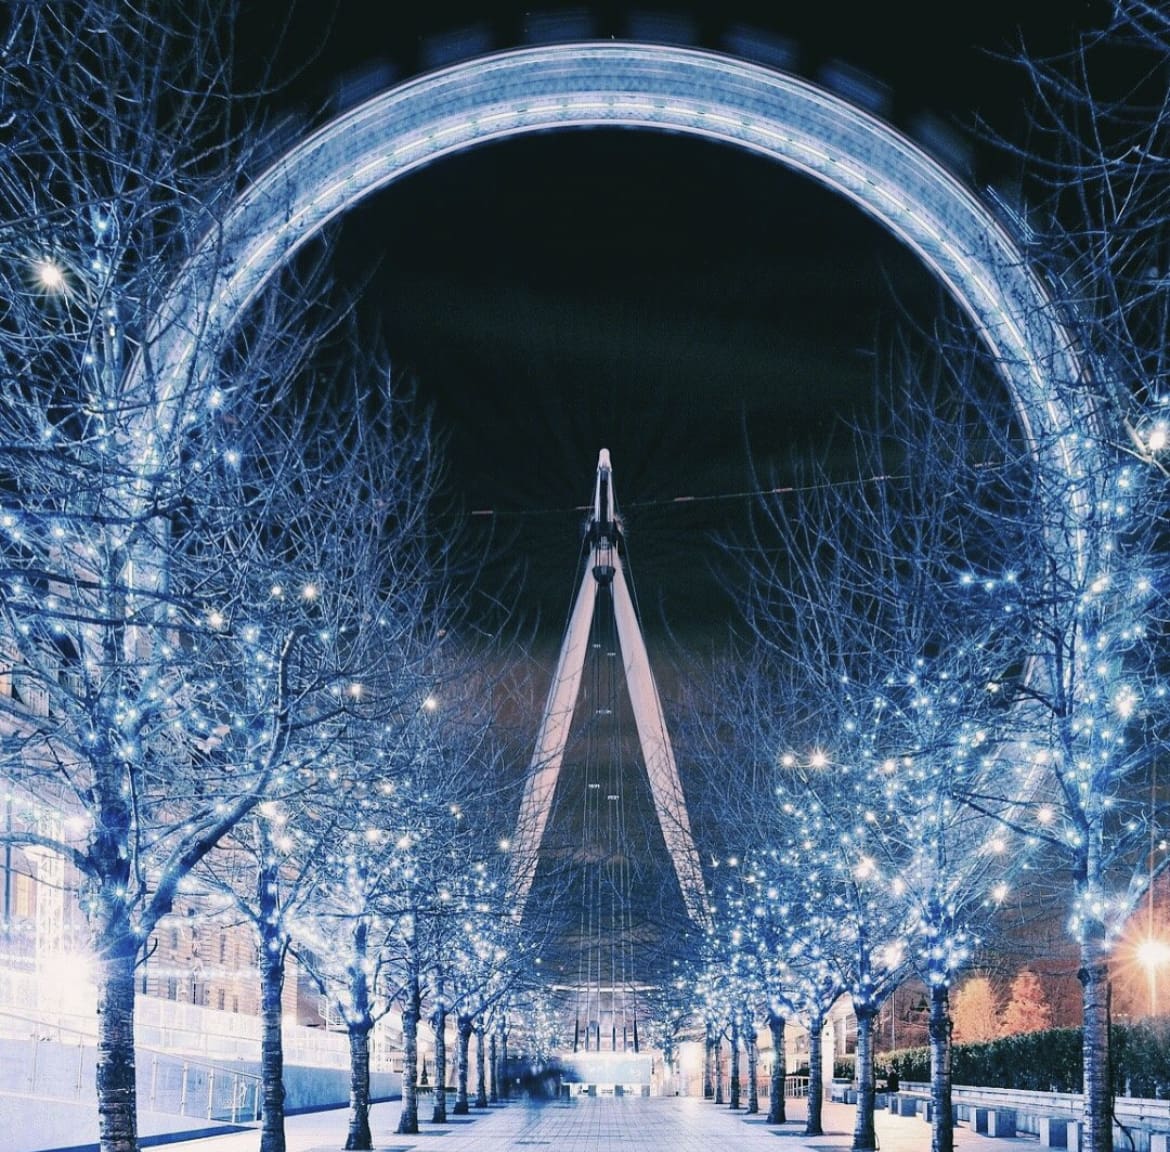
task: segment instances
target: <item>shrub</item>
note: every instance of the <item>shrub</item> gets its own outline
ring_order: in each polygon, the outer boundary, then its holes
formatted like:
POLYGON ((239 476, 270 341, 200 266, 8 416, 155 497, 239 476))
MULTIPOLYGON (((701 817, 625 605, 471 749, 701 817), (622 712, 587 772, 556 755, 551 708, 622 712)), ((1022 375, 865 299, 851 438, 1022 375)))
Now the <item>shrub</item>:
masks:
MULTIPOLYGON (((1075 1093, 1082 1091, 1082 1034, 1080 1028, 1058 1028, 998 1038, 989 1042, 954 1045, 952 1053, 952 1081, 957 1085, 1075 1093)), ((1170 1022, 1164 1020, 1112 1026, 1113 1093, 1144 1098, 1165 1098, 1170 1095, 1170 1022)), ((930 1055, 927 1046, 884 1053, 874 1062, 879 1079, 895 1070, 902 1081, 928 1082, 930 1077, 930 1055)))

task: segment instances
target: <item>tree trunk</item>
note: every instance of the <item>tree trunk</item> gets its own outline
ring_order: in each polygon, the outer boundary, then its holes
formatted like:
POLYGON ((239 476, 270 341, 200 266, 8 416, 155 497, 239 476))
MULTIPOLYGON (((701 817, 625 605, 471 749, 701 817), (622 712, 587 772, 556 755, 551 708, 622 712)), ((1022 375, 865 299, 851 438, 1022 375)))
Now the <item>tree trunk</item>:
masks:
POLYGON ((476 1027, 477 1077, 477 1094, 475 1104, 476 1108, 486 1108, 489 1102, 486 1089, 485 1068, 485 1058, 484 1025, 481 1017, 476 1027))
POLYGON ((458 1049, 457 1054, 457 1094, 453 1109, 454 1115, 467 1115, 470 1110, 468 1090, 469 1070, 470 1042, 473 1030, 473 1022, 471 1016, 458 1016, 457 1021, 458 1049))
POLYGON ((350 1073, 350 1108, 348 1134, 344 1148, 349 1152, 356 1150, 367 1152, 373 1148, 369 1119, 370 1097, 369 1040, 371 1025, 364 1021, 361 1025, 351 1023, 349 1027, 350 1073))
POLYGON ((349 1150, 368 1150, 373 1147, 369 1123, 370 1091, 369 1048, 369 1035, 373 1025, 369 979, 365 961, 368 954, 369 922, 363 917, 355 921, 352 940, 353 954, 348 973, 350 1003, 347 1023, 350 1053, 350 1105, 349 1128, 345 1148, 349 1150))
POLYGON ((409 977, 402 1017, 403 1023, 403 1041, 402 1106, 399 1123, 396 1130, 397 1134, 417 1135, 419 1131, 417 1086, 418 1072, 418 1054, 417 1031, 421 1008, 421 993, 416 969, 412 971, 409 977))
POLYGON ((860 1011, 855 1011, 857 1022, 856 1061, 857 1091, 858 1095, 852 1149, 868 1152, 877 1148, 876 1134, 874 1124, 875 1082, 873 1056, 873 1030, 875 1015, 875 1008, 868 1004, 860 1011))
POLYGON ((730 1072, 729 1095, 729 1109, 738 1110, 740 1106, 741 1087, 740 1074, 740 1028, 738 1018, 733 1016, 730 1029, 730 1072))
POLYGON ((722 1059, 722 1036, 718 1034, 714 1038, 713 1060, 715 1087, 715 1104, 721 1104, 725 1103, 724 1094, 722 1059))
POLYGON ((434 1095, 434 1105, 431 1119, 431 1123, 445 1123, 447 1119, 446 1100, 447 1067, 446 1050, 446 1026, 447 1010, 441 986, 437 990, 438 1003, 432 1015, 432 1023, 435 1038, 434 1061, 435 1070, 434 1095))
POLYGON ((706 1027, 704 1059, 704 1078, 703 1093, 704 1099, 711 1099, 714 1095, 713 1067, 714 1053, 714 1040, 711 1026, 709 1023, 706 1027))
POLYGON ((809 1081, 807 1099, 807 1114, 805 1136, 823 1136, 823 1034, 824 1021, 823 1012, 811 1014, 809 1022, 809 1081))
POLYGON ((262 1124, 260 1138, 260 1152, 285 1152, 283 1061, 283 1041, 282 1037, 284 968, 285 953, 278 925, 266 912, 267 903, 275 904, 275 894, 266 891, 265 869, 262 869, 260 909, 261 951, 259 962, 261 986, 261 1064, 262 1124))
POLYGON ((770 1079, 770 1104, 767 1119, 768 1124, 781 1124, 786 1122, 785 1082, 786 1078, 785 1030, 786 1024, 784 1017, 775 1012, 770 1011, 768 1021, 772 1041, 773 1057, 770 1079))
POLYGON ((127 925, 102 950, 98 963, 98 1023, 96 1084, 101 1152, 137 1152, 136 1077, 134 1030, 135 989, 134 980, 137 944, 127 925))
POLYGON ((490 1103, 498 1103, 500 1098, 499 1091, 498 1046, 497 1033, 493 1029, 490 1039, 490 1103))
POLYGON ((748 1102, 746 1112, 752 1115, 758 1114, 759 1110, 758 1079, 757 1080, 758 1054, 754 1027, 749 1027, 744 1035, 744 1044, 747 1057, 748 1075, 748 1102))
POLYGON ((1081 942, 1081 965, 1077 974, 1083 989, 1083 1075, 1084 1099, 1082 1152, 1112 1152, 1112 1104, 1110 1032, 1111 992, 1104 942, 1099 933, 1086 933, 1081 942))
POLYGON ((931 1152, 954 1152, 954 1130, 952 1088, 952 1049, 951 1044, 952 1026, 949 1007, 949 990, 945 983, 932 984, 929 1011, 929 1029, 932 1114, 931 1152))

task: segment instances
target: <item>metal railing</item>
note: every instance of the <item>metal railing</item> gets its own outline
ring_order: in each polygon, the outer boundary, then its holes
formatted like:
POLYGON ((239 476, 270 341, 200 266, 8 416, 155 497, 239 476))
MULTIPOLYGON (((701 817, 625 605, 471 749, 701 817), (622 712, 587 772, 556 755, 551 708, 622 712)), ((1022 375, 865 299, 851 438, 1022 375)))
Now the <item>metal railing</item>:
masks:
POLYGON ((183 1116, 198 1116, 208 1120, 234 1123, 251 1123, 259 1120, 261 1111, 261 1078, 257 1075, 174 1057, 161 1053, 151 1053, 149 1070, 143 1067, 143 1053, 139 1052, 139 1104, 152 1111, 183 1116), (142 1092, 142 1082, 147 1072, 149 1076, 149 1090, 142 1092))
MULTIPOLYGON (((258 1016, 229 1012, 141 994, 135 1000, 135 1041, 140 1048, 182 1055, 206 1063, 260 1059, 261 1022, 258 1016)), ((11 1013, 21 1019, 21 1034, 34 1024, 43 1036, 61 1034, 64 1044, 81 1035, 96 1041, 96 1016, 92 991, 85 997, 75 996, 69 1006, 46 1002, 44 978, 33 971, 0 971, 0 1038, 8 1034, 5 1015, 11 1013)), ((286 1023, 283 1030, 284 1062, 318 1068, 347 1069, 350 1061, 347 1035, 343 1032, 286 1023)), ((371 1071, 391 1071, 401 1043, 392 1021, 388 1017, 375 1028, 371 1056, 371 1071)))
MULTIPOLYGON (((36 1018, 0 1011, 0 1089, 45 1099, 70 1100, 96 1104, 95 1089, 96 1047, 91 1033, 69 1028, 56 1021, 51 1027, 36 1018)), ((258 1121, 261 1108, 261 1079, 258 1074, 140 1046, 136 1050, 137 1089, 140 1108, 156 1112, 234 1123, 258 1121)))

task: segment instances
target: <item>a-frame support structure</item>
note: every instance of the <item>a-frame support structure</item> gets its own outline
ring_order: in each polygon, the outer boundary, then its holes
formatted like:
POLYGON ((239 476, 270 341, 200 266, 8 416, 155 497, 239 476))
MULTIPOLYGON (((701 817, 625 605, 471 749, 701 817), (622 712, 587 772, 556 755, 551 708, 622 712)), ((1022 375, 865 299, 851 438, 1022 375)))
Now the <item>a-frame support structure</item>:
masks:
POLYGON ((600 450, 591 518, 585 536, 581 580, 562 645, 530 766, 512 844, 511 894, 514 916, 520 917, 535 876, 539 853, 558 780, 581 683, 599 585, 611 584, 618 639, 628 690, 656 812, 689 917, 704 929, 710 926, 710 914, 702 874, 662 706, 622 566, 622 531, 616 511, 609 452, 600 450))

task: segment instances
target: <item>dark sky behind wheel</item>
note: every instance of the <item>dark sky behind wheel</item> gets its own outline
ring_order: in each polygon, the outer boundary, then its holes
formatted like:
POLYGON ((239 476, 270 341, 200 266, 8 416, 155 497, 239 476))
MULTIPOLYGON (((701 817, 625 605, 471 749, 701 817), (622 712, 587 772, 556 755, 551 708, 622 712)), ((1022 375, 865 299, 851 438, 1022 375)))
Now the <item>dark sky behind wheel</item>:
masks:
MULTIPOLYGON (((348 282, 371 277, 363 305, 379 315, 396 374, 414 379, 447 436, 453 494, 473 518, 474 539, 491 539, 500 551, 485 577, 506 599, 520 591, 529 617, 558 639, 574 587, 582 518, 600 447, 609 448, 630 544, 631 570, 650 644, 668 629, 697 644, 726 626, 734 596, 716 574, 723 563, 711 535, 741 528, 753 487, 787 482, 793 451, 824 449, 844 421, 873 410, 876 347, 890 337, 902 308, 926 325, 938 308, 938 289, 909 253, 854 206, 782 167, 727 147, 645 131, 589 129, 527 137, 465 153, 414 174, 345 215, 337 266, 348 282)), ((532 28, 584 29, 594 36, 660 38, 719 48, 752 27, 767 50, 788 52, 793 70, 871 108, 969 170, 977 187, 1002 176, 1002 166, 960 129, 982 115, 1005 127, 1018 117, 1023 84, 1014 68, 994 58, 1023 36, 1041 50, 1062 44, 1072 23, 1098 19, 1102 6, 1083 2, 859 5, 851 3, 676 8, 427 4, 412 10, 340 0, 327 33, 328 7, 301 3, 293 12, 282 60, 307 62, 281 100, 317 118, 443 61, 522 43, 532 28)), ((271 34, 286 6, 255 0, 240 36, 271 34)))

